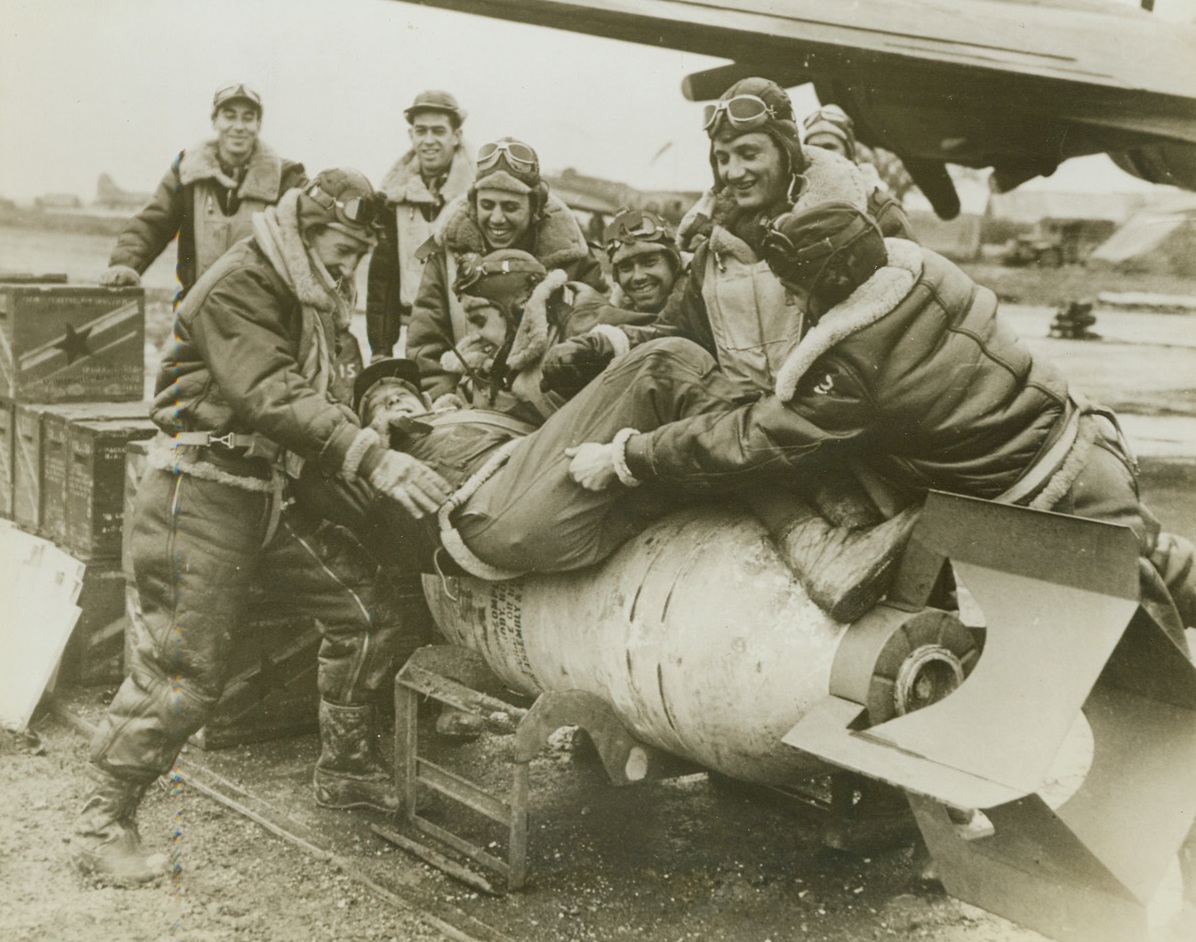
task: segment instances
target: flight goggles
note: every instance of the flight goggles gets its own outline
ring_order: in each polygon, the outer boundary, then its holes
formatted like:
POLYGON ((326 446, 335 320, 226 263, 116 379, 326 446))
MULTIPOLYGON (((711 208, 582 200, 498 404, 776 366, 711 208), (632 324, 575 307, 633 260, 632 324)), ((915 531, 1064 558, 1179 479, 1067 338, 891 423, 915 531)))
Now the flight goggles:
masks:
POLYGON ((665 221, 650 211, 629 210, 618 213, 605 228, 603 234, 603 242, 607 252, 612 253, 623 245, 638 242, 672 242, 673 238, 665 221))
POLYGON ((341 223, 353 227, 373 227, 377 221, 379 208, 377 200, 369 196, 354 197, 348 200, 338 200, 322 190, 314 180, 302 192, 325 210, 331 212, 341 223))
POLYGON ((498 261, 486 261, 475 254, 468 254, 461 257, 458 262, 458 270, 453 289, 458 294, 466 292, 485 277, 492 275, 519 273, 529 273, 543 275, 543 267, 521 259, 504 258, 498 261))
POLYGON ((704 129, 711 132, 724 114, 732 127, 738 130, 757 128, 764 125, 777 118, 776 111, 761 98, 755 95, 742 94, 706 107, 704 129))
POLYGON ((538 159, 534 150, 527 145, 517 141, 502 141, 485 144, 479 150, 477 156, 477 170, 487 170, 495 166, 504 156, 509 166, 521 172, 533 171, 537 167, 538 159))
POLYGON ((781 228, 792 214, 783 214, 765 225, 761 246, 762 255, 771 270, 781 278, 794 281, 811 280, 811 274, 818 275, 832 256, 853 244, 858 239, 876 229, 863 214, 856 217, 849 226, 829 237, 823 238, 799 248, 781 228))

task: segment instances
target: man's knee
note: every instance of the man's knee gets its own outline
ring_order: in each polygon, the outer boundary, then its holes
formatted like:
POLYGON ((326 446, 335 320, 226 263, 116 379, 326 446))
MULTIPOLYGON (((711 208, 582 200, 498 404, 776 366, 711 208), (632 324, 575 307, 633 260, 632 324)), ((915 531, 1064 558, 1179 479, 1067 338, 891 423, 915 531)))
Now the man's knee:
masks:
POLYGON ((91 762, 122 779, 149 780, 168 771, 187 738, 206 723, 215 709, 221 691, 194 687, 179 677, 169 681, 136 671, 127 677, 112 703, 92 742, 91 762))

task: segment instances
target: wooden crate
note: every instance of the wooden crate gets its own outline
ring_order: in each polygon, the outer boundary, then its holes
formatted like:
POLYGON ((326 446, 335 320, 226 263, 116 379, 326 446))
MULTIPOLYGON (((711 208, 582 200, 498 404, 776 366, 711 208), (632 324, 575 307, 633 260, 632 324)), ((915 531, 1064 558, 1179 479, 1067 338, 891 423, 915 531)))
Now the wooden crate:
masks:
POLYGON ((126 448, 130 441, 147 440, 155 434, 156 428, 148 418, 71 422, 67 432, 67 465, 65 485, 65 511, 64 544, 71 553, 81 559, 119 558, 121 553, 126 475, 126 448))
POLYGON ((84 686, 119 684, 124 676, 123 664, 125 636, 128 619, 126 611, 126 579, 119 562, 89 563, 84 571, 83 586, 78 601, 81 613, 65 649, 59 679, 84 686))
POLYGON ((36 533, 41 522, 41 412, 35 407, 17 404, 14 411, 13 433, 14 451, 12 477, 12 519, 23 529, 31 533, 36 533))
POLYGON ((37 523, 37 532, 42 536, 59 544, 63 544, 66 529, 65 512, 66 480, 68 458, 67 451, 67 434, 71 414, 42 411, 41 418, 40 459, 40 507, 37 523))
POLYGON ((13 468, 15 437, 15 403, 0 397, 0 518, 11 519, 13 515, 13 468))
POLYGON ((108 288, 84 286, 0 283, 0 395, 17 402, 58 402, 100 400, 139 400, 143 397, 144 372, 145 314, 144 291, 140 288, 108 288))
POLYGON ((61 543, 65 541, 69 427, 74 423, 93 420, 126 419, 131 420, 143 417, 148 413, 148 403, 138 402, 117 402, 50 404, 16 403, 13 410, 12 517, 22 528, 61 543))

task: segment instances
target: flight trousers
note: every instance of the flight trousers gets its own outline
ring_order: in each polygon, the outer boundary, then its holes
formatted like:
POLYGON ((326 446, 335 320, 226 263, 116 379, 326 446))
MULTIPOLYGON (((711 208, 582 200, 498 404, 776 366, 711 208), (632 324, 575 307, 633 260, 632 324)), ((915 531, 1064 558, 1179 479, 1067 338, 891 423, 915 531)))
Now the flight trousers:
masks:
POLYGON ((138 490, 131 542, 139 610, 133 613, 134 644, 125 677, 92 741, 91 762, 124 782, 145 783, 169 771, 187 738, 209 720, 229 677, 232 644, 257 605, 274 616, 314 618, 322 636, 318 654, 318 687, 322 699, 342 705, 364 704, 387 679, 400 627, 393 598, 378 578, 378 566, 348 529, 299 511, 274 490, 250 480, 246 486, 165 469, 149 468, 138 490))

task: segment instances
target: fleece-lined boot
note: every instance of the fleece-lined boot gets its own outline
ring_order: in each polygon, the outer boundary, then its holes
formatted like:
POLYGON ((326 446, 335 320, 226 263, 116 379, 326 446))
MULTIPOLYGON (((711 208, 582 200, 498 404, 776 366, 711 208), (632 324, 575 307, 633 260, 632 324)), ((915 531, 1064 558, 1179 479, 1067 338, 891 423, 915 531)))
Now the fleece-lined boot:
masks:
POLYGON ((342 705, 322 700, 319 709, 321 752, 313 775, 316 803, 325 808, 344 809, 367 807, 386 812, 398 812, 401 802, 391 772, 383 762, 378 751, 374 728, 374 708, 370 705, 342 705))
POLYGON ((71 849, 74 864, 81 872, 93 875, 105 882, 120 885, 147 883, 165 876, 169 859, 163 854, 150 854, 142 847, 135 821, 136 811, 146 786, 123 781, 94 766, 88 766, 87 773, 91 787, 75 826, 71 849))

